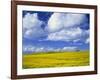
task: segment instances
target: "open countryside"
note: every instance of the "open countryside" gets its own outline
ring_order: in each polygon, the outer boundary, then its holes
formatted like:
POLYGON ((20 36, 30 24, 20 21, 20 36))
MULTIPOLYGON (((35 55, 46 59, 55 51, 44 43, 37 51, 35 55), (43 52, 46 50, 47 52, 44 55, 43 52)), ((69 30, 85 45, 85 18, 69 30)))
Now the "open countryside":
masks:
POLYGON ((28 54, 23 54, 23 58, 21 59, 23 59, 23 63, 22 66, 24 69, 35 68, 41 68, 56 67, 67 67, 82 66, 88 66, 89 64, 89 51, 69 51, 65 52, 45 52, 41 53, 43 52, 29 54, 27 53, 28 54))

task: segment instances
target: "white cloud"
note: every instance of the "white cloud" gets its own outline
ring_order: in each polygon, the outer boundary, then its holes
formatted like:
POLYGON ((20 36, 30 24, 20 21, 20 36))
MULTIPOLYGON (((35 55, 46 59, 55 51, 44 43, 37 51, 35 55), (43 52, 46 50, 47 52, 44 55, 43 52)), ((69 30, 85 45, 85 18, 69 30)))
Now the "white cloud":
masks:
POLYGON ((82 14, 75 13, 77 14, 73 13, 72 14, 70 13, 65 14, 67 13, 54 13, 50 18, 48 22, 48 28, 47 28, 49 32, 55 32, 61 30, 63 28, 70 28, 74 26, 74 27, 78 27, 75 25, 77 25, 81 24, 86 17, 86 15, 82 14))
POLYGON ((81 26, 77 26, 82 23, 83 23, 83 20, 86 19, 86 15, 82 14, 75 13, 77 14, 71 13, 73 14, 69 13, 53 13, 49 19, 47 24, 44 30, 43 28, 42 30, 41 26, 46 23, 44 23, 44 22, 38 19, 38 15, 37 13, 33 13, 33 14, 28 13, 24 16, 23 21, 23 37, 30 39, 38 39, 38 37, 41 42, 41 39, 39 38, 46 36, 47 36, 47 38, 42 40, 48 40, 59 41, 57 40, 66 41, 71 41, 75 42, 79 41, 83 39, 85 43, 86 41, 86 40, 89 35, 89 30, 83 30, 79 27, 81 26))
POLYGON ((29 45, 25 46, 23 46, 23 51, 25 52, 32 51, 32 53, 35 49, 36 48, 29 45))
POLYGON ((55 32, 61 30, 63 27, 63 14, 59 13, 53 13, 48 22, 47 26, 47 30, 50 32, 55 32))
POLYGON ((66 30, 68 29, 62 29, 62 30, 58 32, 52 33, 49 34, 47 40, 51 40, 55 41, 59 40, 64 41, 71 41, 76 42, 82 40, 80 39, 85 39, 86 35, 90 35, 87 33, 87 30, 83 30, 78 27, 77 28, 73 28, 66 30))
POLYGON ((76 47, 65 47, 61 50, 64 51, 75 51, 79 49, 76 47))
POLYGON ((53 52, 62 51, 75 51, 79 48, 72 46, 71 46, 60 48, 47 47, 39 47, 28 45, 29 46, 24 46, 23 48, 23 52, 50 52, 55 51, 53 52))
POLYGON ((32 38, 32 39, 40 37, 45 35, 45 31, 41 28, 41 25, 45 23, 44 22, 38 19, 38 14, 37 13, 33 13, 33 14, 28 13, 24 16, 23 21, 23 34, 25 38, 32 38))
POLYGON ((54 13, 50 18, 48 22, 47 31, 48 29, 49 33, 47 40, 51 40, 55 41, 59 40, 64 41, 71 41, 76 42, 82 40, 83 38, 85 42, 86 39, 84 38, 87 38, 89 35, 89 30, 82 30, 79 25, 85 21, 82 20, 86 19, 86 15, 82 14, 80 14, 76 13, 78 14, 71 13, 73 14, 69 13, 68 14, 62 13, 54 13))
POLYGON ((88 37, 85 42, 87 45, 90 41, 90 39, 88 37))
POLYGON ((65 14, 64 18, 63 16, 64 20, 63 18, 64 26, 66 28, 75 26, 73 27, 78 27, 75 25, 78 25, 84 22, 83 21, 85 18, 86 20, 86 15, 82 14, 75 13, 77 14, 73 13, 72 14, 71 13, 65 14))

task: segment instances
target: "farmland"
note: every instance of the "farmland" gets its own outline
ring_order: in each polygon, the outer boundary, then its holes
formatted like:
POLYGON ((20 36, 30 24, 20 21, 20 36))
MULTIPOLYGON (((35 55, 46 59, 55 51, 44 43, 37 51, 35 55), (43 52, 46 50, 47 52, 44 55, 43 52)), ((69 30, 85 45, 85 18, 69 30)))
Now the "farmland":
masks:
POLYGON ((41 68, 56 67, 67 67, 82 66, 88 66, 89 64, 89 51, 70 51, 66 52, 47 52, 41 53, 43 52, 35 53, 27 54, 29 53, 25 54, 23 52, 22 62, 23 62, 22 66, 24 69, 35 68, 41 68))

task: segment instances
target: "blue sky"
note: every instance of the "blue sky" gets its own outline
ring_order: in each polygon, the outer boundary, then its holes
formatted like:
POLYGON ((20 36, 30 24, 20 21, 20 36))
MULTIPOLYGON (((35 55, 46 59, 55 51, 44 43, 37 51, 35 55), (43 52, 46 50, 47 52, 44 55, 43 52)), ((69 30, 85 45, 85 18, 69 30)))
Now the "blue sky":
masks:
POLYGON ((67 13, 59 12, 46 12, 40 11, 42 12, 34 11, 23 11, 23 29, 23 38, 22 36, 23 42, 23 52, 25 53, 30 52, 35 52, 56 51, 67 51, 84 50, 89 50, 89 28, 90 30, 89 21, 89 14, 72 13, 65 12, 67 13))

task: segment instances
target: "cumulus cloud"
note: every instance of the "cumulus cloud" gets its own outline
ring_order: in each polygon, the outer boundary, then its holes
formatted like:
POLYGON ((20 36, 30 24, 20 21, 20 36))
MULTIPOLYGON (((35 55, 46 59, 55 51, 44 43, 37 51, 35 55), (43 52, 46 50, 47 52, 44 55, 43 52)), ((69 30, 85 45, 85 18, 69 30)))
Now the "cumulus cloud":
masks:
POLYGON ((63 19, 62 21, 63 17, 64 14, 58 13, 53 13, 48 22, 47 26, 47 30, 50 32, 55 32, 61 30, 63 27, 63 19))
POLYGON ((64 18, 63 23, 64 21, 64 27, 66 28, 75 26, 73 27, 77 27, 77 25, 79 25, 83 23, 84 21, 85 18, 86 20, 86 15, 82 14, 74 13, 70 14, 72 13, 67 13, 69 14, 65 14, 63 18, 64 18))
POLYGON ((63 28, 68 28, 66 29, 73 27, 73 26, 76 27, 82 23, 83 23, 83 20, 86 19, 86 15, 82 14, 75 13, 77 14, 73 13, 72 14, 70 13, 54 13, 50 18, 48 22, 48 31, 51 32, 55 32, 61 30, 63 28))
POLYGON ((25 38, 34 39, 36 38, 45 36, 45 32, 41 27, 42 24, 43 26, 44 22, 38 19, 38 14, 37 13, 33 13, 33 14, 28 13, 24 16, 23 21, 23 35, 25 38))
POLYGON ((76 51, 78 48, 74 46, 71 46, 60 48, 47 47, 39 47, 28 45, 29 46, 24 46, 23 48, 23 52, 52 52, 65 51, 76 51))
POLYGON ((49 34, 47 40, 51 40, 55 41, 59 40, 64 41, 71 41, 76 42, 82 40, 82 39, 85 40, 89 35, 87 30, 83 30, 78 27, 76 28, 72 28, 67 30, 65 29, 60 30, 62 31, 51 33, 49 34))
POLYGON ((47 40, 51 40, 58 41, 56 40, 67 41, 71 41, 75 42, 79 41, 83 39, 86 40, 86 39, 89 35, 89 30, 84 30, 80 28, 80 24, 83 24, 84 23, 84 19, 88 20, 86 19, 86 15, 82 14, 80 14, 76 13, 78 14, 71 13, 73 14, 69 13, 68 14, 62 13, 54 13, 50 18, 48 22, 48 25, 47 29, 49 33, 47 40))
POLYGON ((45 22, 44 22, 40 20, 39 21, 38 14, 39 13, 32 13, 34 14, 27 13, 23 18, 23 36, 24 38, 33 39, 38 39, 38 37, 41 42, 41 39, 44 40, 48 40, 59 41, 57 40, 66 41, 70 41, 77 42, 81 40, 84 40, 85 44, 86 43, 88 42, 86 41, 89 36, 89 30, 85 30, 81 29, 80 23, 81 24, 83 24, 85 19, 86 22, 87 18, 85 14, 71 13, 53 13, 49 19, 46 25, 45 22), (44 29, 40 26, 44 26, 43 25, 45 26, 44 29), (46 39, 42 39, 42 36, 43 37, 47 38, 46 39))
POLYGON ((83 31, 79 28, 73 28, 75 29, 72 28, 67 30, 66 29, 62 29, 61 31, 53 33, 50 33, 48 37, 48 40, 56 40, 54 41, 58 40, 67 41, 74 40, 79 37, 81 37, 81 35, 83 31))

